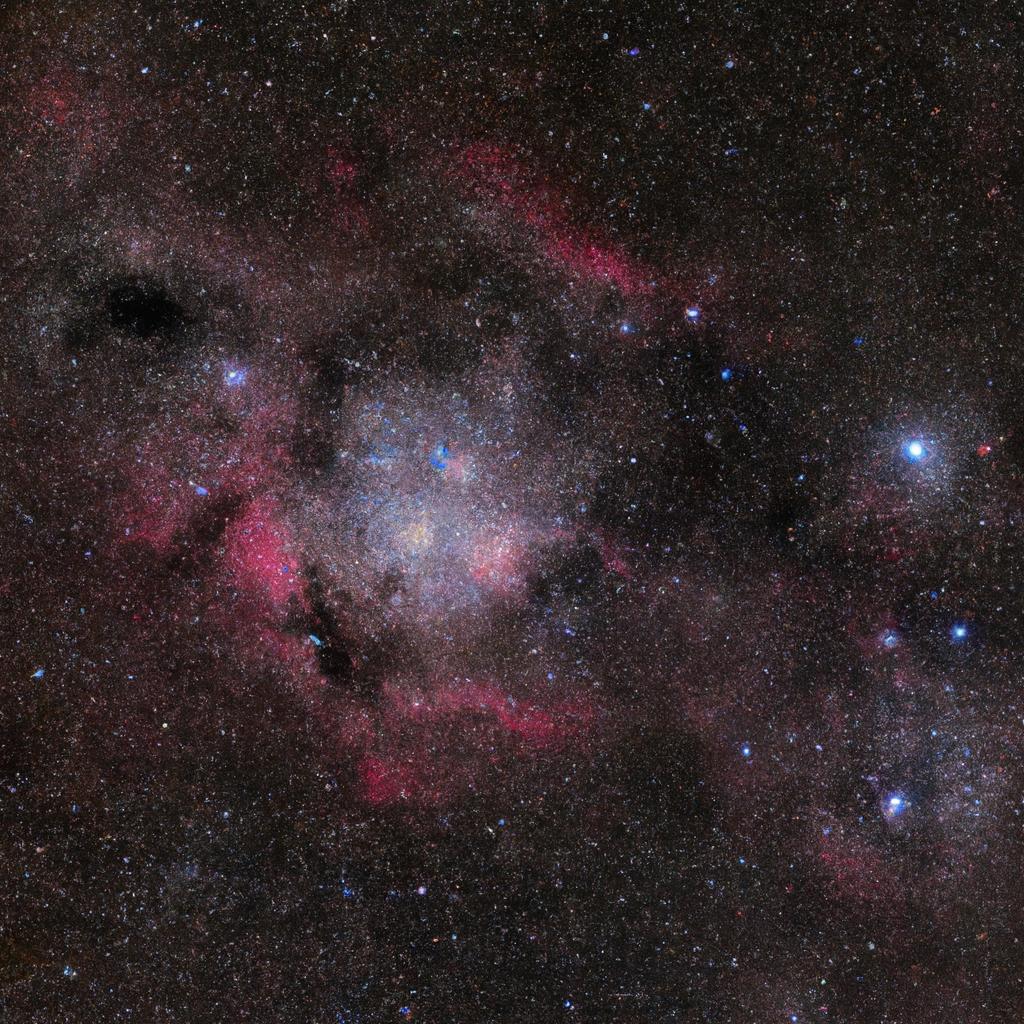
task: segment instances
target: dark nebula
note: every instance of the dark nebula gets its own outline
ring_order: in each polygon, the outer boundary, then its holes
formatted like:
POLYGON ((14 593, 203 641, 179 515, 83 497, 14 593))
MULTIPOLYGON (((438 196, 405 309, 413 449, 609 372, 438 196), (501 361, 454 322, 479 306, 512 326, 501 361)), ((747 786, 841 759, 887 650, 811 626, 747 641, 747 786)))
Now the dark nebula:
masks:
POLYGON ((4 1023, 505 1024, 1010 1024, 1024 1015, 1024 546, 1021 174, 1023 24, 1014 5, 794 5, 647 3, 76 2, 8 3, 0 14, 0 566, 0 1018, 4 1023))

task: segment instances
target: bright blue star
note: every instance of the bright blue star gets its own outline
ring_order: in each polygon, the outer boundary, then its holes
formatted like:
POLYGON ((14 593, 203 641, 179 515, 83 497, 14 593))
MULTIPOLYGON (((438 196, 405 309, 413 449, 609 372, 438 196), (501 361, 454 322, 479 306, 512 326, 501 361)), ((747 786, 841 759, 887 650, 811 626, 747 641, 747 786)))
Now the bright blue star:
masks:
POLYGON ((732 369, 728 368, 723 368, 720 374, 722 381, 728 381, 732 378, 733 374, 732 369))
POLYGON ((622 322, 619 328, 621 334, 628 335, 635 333, 636 328, 630 322, 622 322))
POLYGON ((908 805, 908 801, 902 795, 897 793, 889 796, 885 802, 885 814, 889 817, 897 817, 905 811, 908 805))
POLYGON ((858 348, 864 345, 865 339, 863 336, 857 336, 853 338, 853 345, 858 348))
POLYGON ((749 744, 744 744, 741 748, 741 753, 744 758, 750 758, 752 752, 751 748, 749 744))
POLYGON ((700 316, 700 309, 696 307, 687 307, 685 312, 686 314, 686 318, 692 322, 698 320, 700 316))
POLYGON ((969 630, 967 624, 960 622, 953 624, 950 630, 950 637, 954 643, 959 643, 964 641, 969 635, 969 630))
POLYGON ((897 646, 900 638, 898 633, 892 629, 887 629, 882 634, 880 639, 884 647, 891 649, 897 646))
POLYGON ((928 452, 923 442, 918 439, 912 439, 904 443, 903 448, 903 454, 907 461, 916 463, 921 461, 927 456, 928 452))

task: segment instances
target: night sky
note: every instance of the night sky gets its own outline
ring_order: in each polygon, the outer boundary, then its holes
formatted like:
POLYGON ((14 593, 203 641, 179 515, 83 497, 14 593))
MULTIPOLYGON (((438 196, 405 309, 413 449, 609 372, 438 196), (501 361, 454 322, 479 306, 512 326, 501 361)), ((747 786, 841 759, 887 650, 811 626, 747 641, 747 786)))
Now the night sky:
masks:
POLYGON ((3 1023, 284 1024, 1018 1024, 1024 1012, 1024 404, 1022 183, 1024 22, 1014 4, 920 5, 908 16, 885 4, 622 3, 78 2, 9 2, 0 15, 0 1013, 3 1023))

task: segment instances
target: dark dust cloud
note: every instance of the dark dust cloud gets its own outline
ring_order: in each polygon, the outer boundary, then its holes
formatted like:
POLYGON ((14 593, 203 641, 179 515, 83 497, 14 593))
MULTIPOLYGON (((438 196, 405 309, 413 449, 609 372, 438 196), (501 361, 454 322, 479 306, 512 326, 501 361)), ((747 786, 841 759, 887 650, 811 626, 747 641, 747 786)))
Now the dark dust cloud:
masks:
POLYGON ((1024 1004, 1024 705, 1024 460, 1021 295, 1022 21, 1014 5, 786 5, 667 3, 76 2, 7 4, 0 18, 0 651, 0 1019, 12 1023, 106 1022, 916 1024, 1019 1022, 1024 1004))

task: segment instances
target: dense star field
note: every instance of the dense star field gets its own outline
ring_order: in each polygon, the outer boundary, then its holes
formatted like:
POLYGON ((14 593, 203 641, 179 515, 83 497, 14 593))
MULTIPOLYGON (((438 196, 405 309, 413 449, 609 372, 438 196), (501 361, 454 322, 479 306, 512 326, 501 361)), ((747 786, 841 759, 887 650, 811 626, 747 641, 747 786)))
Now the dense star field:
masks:
POLYGON ((884 5, 582 4, 289 2, 25 3, 0 13, 0 1019, 11 1024, 82 1022, 541 1024, 1001 1024, 1024 1014, 1024 549, 1024 479, 1021 189, 1024 23, 1013 5, 938 5, 906 17, 884 5))

